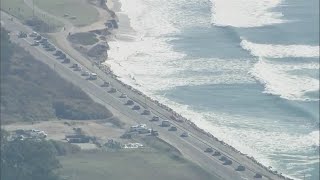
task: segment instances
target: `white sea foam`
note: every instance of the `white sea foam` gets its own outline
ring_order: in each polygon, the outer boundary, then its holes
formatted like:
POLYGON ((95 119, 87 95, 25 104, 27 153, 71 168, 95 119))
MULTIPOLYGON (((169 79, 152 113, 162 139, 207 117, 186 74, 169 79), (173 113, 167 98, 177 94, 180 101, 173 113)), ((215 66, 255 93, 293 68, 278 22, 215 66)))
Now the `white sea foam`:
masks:
MULTIPOLYGON (((319 146, 319 130, 304 134, 297 132, 288 131, 287 124, 282 124, 281 122, 271 121, 262 117, 258 118, 243 117, 219 112, 209 112, 197 111, 186 105, 174 102, 161 96, 155 96, 157 100, 173 108, 174 110, 192 120, 201 128, 211 133, 219 139, 223 140, 237 149, 244 153, 252 156, 267 166, 271 166, 275 169, 281 172, 285 172, 289 169, 295 172, 303 166, 319 163, 319 156, 302 155, 298 156, 294 153, 300 153, 307 152, 315 147, 319 146), (278 155, 283 156, 282 160, 288 163, 283 164, 279 162, 278 155), (239 122, 242 122, 241 125, 239 128, 239 122), (264 127, 260 125, 264 123, 264 127)), ((304 173, 307 175, 313 170, 311 169, 304 169, 304 173)), ((295 173, 295 178, 300 176, 303 174, 295 173)), ((300 130, 304 130, 303 126, 300 130)))
MULTIPOLYGON (((127 14, 130 18, 130 23, 135 32, 130 33, 130 41, 120 40, 110 42, 109 58, 106 62, 119 77, 123 81, 164 103, 193 121, 202 128, 212 133, 220 139, 225 141, 243 152, 253 156, 259 161, 266 165, 270 165, 281 171, 287 172, 287 166, 279 166, 277 159, 273 159, 271 155, 279 151, 285 154, 291 151, 302 151, 317 144, 319 138, 314 132, 310 134, 288 133, 283 125, 279 130, 280 123, 269 122, 265 119, 242 117, 216 112, 199 112, 186 105, 176 103, 159 95, 159 91, 166 90, 185 85, 190 86, 196 85, 230 83, 254 83, 247 71, 253 68, 252 73, 255 77, 265 78, 266 86, 276 91, 284 86, 277 82, 275 87, 273 80, 288 80, 290 87, 299 82, 303 87, 311 79, 296 80, 286 74, 290 68, 301 69, 301 68, 314 69, 318 68, 317 64, 302 64, 295 66, 279 64, 280 66, 263 61, 272 72, 268 74, 268 69, 263 68, 264 64, 253 64, 253 62, 245 59, 188 59, 184 53, 174 51, 172 46, 167 42, 173 39, 166 36, 179 32, 177 25, 190 25, 198 19, 188 19, 181 20, 186 14, 179 12, 171 3, 188 6, 191 1, 180 0, 170 0, 166 1, 158 0, 149 1, 143 0, 121 0, 122 5, 121 14, 127 14), (268 75, 276 77, 268 80, 268 75), (237 129, 232 125, 238 124, 237 129), (240 127, 238 121, 243 122, 240 127), (282 146, 287 142, 289 146, 282 146), (261 124, 266 125, 261 128, 261 124)), ((219 24, 244 27, 257 26, 283 22, 280 14, 269 12, 270 8, 275 7, 281 2, 277 0, 270 4, 271 0, 258 1, 248 0, 249 1, 239 0, 240 4, 235 1, 230 10, 223 5, 226 10, 234 13, 224 21, 221 8, 215 21, 219 24), (246 12, 245 20, 241 21, 232 18, 239 15, 238 9, 246 12), (258 13, 266 13, 258 19, 258 13), (245 5, 249 5, 246 10, 241 10, 245 5)), ((290 90, 286 87, 285 91, 279 91, 285 95, 293 93, 293 97, 302 98, 304 89, 294 88, 290 90)), ((306 85, 305 89, 311 89, 316 86, 306 85)), ((126 36, 128 35, 117 33, 117 36, 126 36)), ((299 167, 299 162, 291 168, 299 167)), ((205 25, 208 22, 202 21, 205 25)), ((221 4, 221 0, 216 1, 221 4)), ((312 79, 311 84, 315 83, 312 79)), ((185 16, 189 18, 193 16, 185 16)))
POLYGON ((278 23, 282 23, 284 22, 282 13, 278 12, 273 12, 272 9, 280 5, 283 0, 212 0, 212 23, 219 26, 247 27, 256 27, 274 24, 278 23))
POLYGON ((287 99, 296 100, 320 100, 318 99, 310 99, 304 95, 307 92, 319 91, 319 80, 306 76, 298 75, 300 76, 293 75, 289 73, 289 70, 298 69, 309 68, 307 67, 314 68, 320 68, 315 64, 311 64, 296 66, 298 65, 285 65, 273 64, 269 61, 265 60, 262 57, 254 66, 250 73, 258 80, 265 85, 265 93, 275 94, 287 99))
POLYGON ((242 48, 250 52, 253 56, 262 57, 274 58, 295 57, 319 57, 319 46, 301 45, 286 45, 266 44, 259 44, 251 42, 247 40, 243 39, 241 43, 242 48))

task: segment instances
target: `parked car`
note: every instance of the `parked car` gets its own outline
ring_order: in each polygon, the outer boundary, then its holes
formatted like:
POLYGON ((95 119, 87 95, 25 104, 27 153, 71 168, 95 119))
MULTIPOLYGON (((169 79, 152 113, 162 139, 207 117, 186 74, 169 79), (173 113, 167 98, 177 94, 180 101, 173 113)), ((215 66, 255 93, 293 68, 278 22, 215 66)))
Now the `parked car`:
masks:
POLYGON ((145 115, 150 115, 151 114, 150 110, 146 109, 145 109, 142 114, 145 115))
POLYGON ((177 131, 177 127, 173 126, 172 126, 167 130, 172 131, 177 131))
POLYGON ((123 93, 118 97, 123 98, 127 98, 127 95, 124 93, 123 93))
POLYGON ((161 119, 159 117, 155 116, 154 115, 150 121, 159 121, 161 119))
POLYGON ((204 152, 208 152, 209 153, 213 152, 213 149, 211 147, 207 147, 209 148, 206 148, 204 152))
POLYGON ((135 103, 131 100, 127 100, 126 105, 133 105, 135 103))
POLYGON ((236 168, 236 171, 245 171, 246 168, 244 167, 246 166, 240 165, 236 168))
POLYGON ((139 110, 140 108, 140 106, 138 105, 136 105, 131 109, 135 110, 139 110))
POLYGON ((181 135, 181 137, 189 137, 189 134, 187 132, 183 132, 181 135))

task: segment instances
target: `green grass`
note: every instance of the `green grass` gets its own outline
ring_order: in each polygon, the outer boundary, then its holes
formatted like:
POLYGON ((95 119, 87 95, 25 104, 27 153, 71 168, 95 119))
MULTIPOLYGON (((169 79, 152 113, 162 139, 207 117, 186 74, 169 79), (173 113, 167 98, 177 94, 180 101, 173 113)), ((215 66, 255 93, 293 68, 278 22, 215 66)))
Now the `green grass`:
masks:
POLYGON ((197 179, 206 180, 213 180, 212 175, 202 169, 198 166, 186 160, 184 161, 178 161, 171 158, 168 153, 155 151, 151 149, 140 149, 138 150, 133 150, 113 152, 104 152, 86 153, 84 152, 72 155, 64 156, 59 159, 63 167, 60 172, 62 177, 66 179, 89 180, 100 180, 104 179, 113 180, 131 180, 135 179, 140 180, 162 180, 166 179, 183 180, 193 180, 197 179))
POLYGON ((82 32, 84 33, 79 33, 73 34, 67 38, 73 43, 84 45, 92 45, 98 42, 99 40, 97 39, 95 34, 94 33, 86 32, 82 32))
MULTIPOLYGON (((32 19, 33 15, 32 9, 27 6, 24 2, 23 0, 1 0, 1 10, 2 10, 24 22, 28 20, 32 19)), ((59 28, 63 26, 63 24, 62 23, 43 15, 44 14, 39 14, 36 12, 35 11, 35 16, 52 27, 52 31, 54 31, 59 28)))
POLYGON ((34 0, 36 6, 51 14, 64 18, 72 23, 77 26, 83 26, 91 24, 97 21, 99 14, 97 10, 93 7, 88 4, 86 0, 34 0), (63 17, 65 13, 69 15, 69 17, 63 17), (73 20, 69 18, 73 16, 77 18, 73 20))

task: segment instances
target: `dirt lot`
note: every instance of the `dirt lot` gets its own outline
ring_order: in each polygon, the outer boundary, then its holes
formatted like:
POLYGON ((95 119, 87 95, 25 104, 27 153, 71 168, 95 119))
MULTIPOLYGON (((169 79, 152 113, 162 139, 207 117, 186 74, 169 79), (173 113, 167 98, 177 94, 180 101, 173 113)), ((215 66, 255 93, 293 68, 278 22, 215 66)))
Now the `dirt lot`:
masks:
POLYGON ((27 130, 36 129, 44 131, 48 134, 48 139, 59 140, 64 140, 66 134, 73 134, 74 132, 73 128, 81 128, 85 134, 91 136, 95 136, 103 140, 112 139, 116 139, 120 137, 124 133, 125 129, 120 129, 108 123, 101 121, 87 121, 61 120, 56 121, 45 121, 33 123, 16 123, 2 126, 5 130, 12 131, 19 129, 23 129, 27 130))

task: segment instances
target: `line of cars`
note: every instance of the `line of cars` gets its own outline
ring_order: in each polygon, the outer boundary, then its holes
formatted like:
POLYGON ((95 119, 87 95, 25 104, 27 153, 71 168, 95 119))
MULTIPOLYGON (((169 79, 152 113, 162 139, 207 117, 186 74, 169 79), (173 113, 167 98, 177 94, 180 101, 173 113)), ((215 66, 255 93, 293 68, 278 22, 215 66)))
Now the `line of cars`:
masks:
MULTIPOLYGON (((43 48, 47 51, 55 51, 54 56, 58 59, 63 60, 62 63, 69 63, 71 62, 70 58, 68 58, 66 54, 61 51, 56 49, 48 40, 37 33, 33 32, 33 33, 29 34, 29 37, 33 38, 34 42, 33 42, 32 46, 38 46, 42 45, 43 48)), ((81 72, 81 76, 85 76, 89 80, 96 80, 97 78, 97 74, 88 71, 83 69, 79 64, 75 63, 70 66, 74 71, 79 71, 81 72)), ((231 165, 232 161, 226 157, 222 155, 219 151, 216 151, 211 155, 216 156, 222 156, 218 159, 223 162, 223 165, 231 165)), ((168 131, 177 131, 178 129, 177 127, 172 125, 169 120, 163 120, 160 125, 162 127, 169 127, 168 131)), ((141 109, 141 107, 132 100, 128 99, 125 105, 132 106, 132 110, 136 110, 137 111, 141 109)), ((110 87, 110 88, 107 93, 116 93, 117 89, 110 86, 112 85, 108 82, 102 82, 104 83, 100 86, 103 87, 110 87)), ((154 116, 149 120, 152 122, 157 122, 161 120, 158 116, 154 116)), ((144 115, 151 115, 151 111, 145 108, 141 114, 144 115)), ((240 165, 234 170, 239 171, 244 171, 247 169, 242 165, 240 165)), ((20 32, 18 36, 20 37, 18 38, 26 38, 27 34, 23 32, 20 32)), ((188 132, 184 132, 179 136, 182 137, 189 137, 189 133, 188 132)), ((213 149, 210 147, 204 150, 204 152, 208 153, 212 153, 213 149)), ((126 94, 123 93, 118 97, 123 99, 128 98, 126 94)), ((261 177, 263 176, 258 173, 253 177, 256 178, 263 178, 261 177)), ((159 132, 152 130, 152 134, 157 136, 159 132)))

